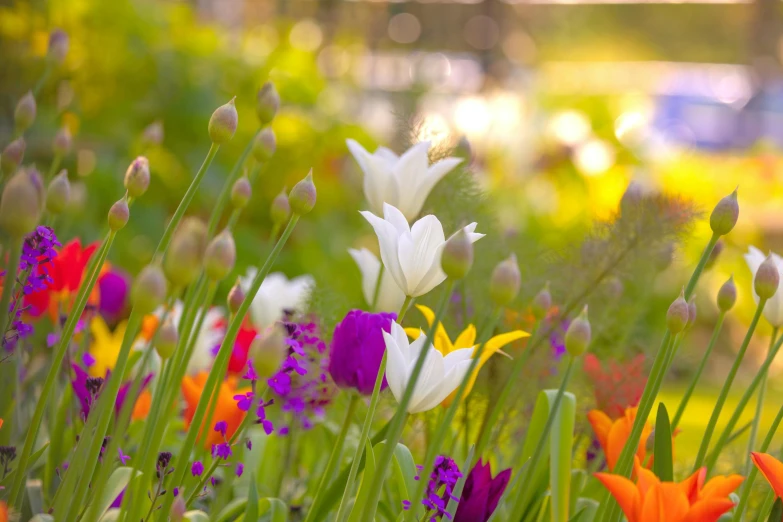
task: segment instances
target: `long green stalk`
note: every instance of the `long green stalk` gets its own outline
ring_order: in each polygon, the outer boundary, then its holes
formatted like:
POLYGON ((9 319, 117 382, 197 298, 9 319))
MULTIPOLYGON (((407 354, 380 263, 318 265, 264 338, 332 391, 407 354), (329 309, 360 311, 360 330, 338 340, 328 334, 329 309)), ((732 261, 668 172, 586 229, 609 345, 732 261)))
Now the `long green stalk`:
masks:
POLYGON ((404 422, 408 414, 407 409, 412 397, 415 386, 421 374, 432 339, 453 290, 454 282, 449 279, 446 284, 445 291, 436 311, 435 316, 426 336, 427 340, 427 345, 423 347, 418 357, 392 422, 387 439, 380 457, 376 464, 376 470, 370 488, 363 515, 362 520, 371 520, 379 502, 380 494, 386 474, 389 465, 404 427, 404 422))
POLYGON ((721 311, 706 350, 690 382, 676 411, 671 424, 671 429, 675 430, 699 381, 707 362, 709 359, 722 329, 726 313, 721 311))
MULTIPOLYGON (((22 470, 26 469, 35 444, 48 401, 53 389, 63 360, 65 356, 76 326, 86 305, 89 295, 97 281, 98 275, 112 245, 115 236, 115 232, 110 231, 97 251, 95 263, 89 276, 85 278, 80 286, 71 311, 68 316, 59 341, 55 349, 50 368, 39 396, 25 440, 24 446, 16 465, 17 469, 22 470)), ((16 474, 8 498, 9 506, 13 506, 17 509, 21 509, 21 495, 26 479, 25 473, 21 472, 16 474)))
MULTIPOLYGON (((750 453, 754 450, 756 442, 760 420, 763 414, 764 399, 767 383, 768 373, 763 371, 759 389, 755 415, 752 421, 748 444, 748 449, 746 453, 746 465, 744 475, 747 477, 753 467, 754 467, 750 459, 750 453)), ((768 353, 773 348, 778 332, 778 327, 773 327, 768 353)))
MULTIPOLYGON (((7 328, 13 321, 12 315, 9 311, 11 300, 17 281, 17 275, 24 238, 19 239, 13 239, 9 251, 9 257, 2 290, 2 297, 0 297, 0 332, 4 336, 7 328)), ((4 337, 1 344, 5 344, 4 337)))
POLYGON ((239 177, 242 168, 252 148, 256 137, 261 131, 259 129, 249 141, 227 177, 217 200, 214 205, 207 228, 208 232, 208 237, 212 238, 215 234, 224 210, 229 200, 234 183, 239 177))
POLYGON ((762 314, 763 309, 766 303, 766 299, 761 299, 758 304, 753 318, 732 366, 723 384, 702 439, 694 466, 694 471, 698 470, 702 465, 707 454, 708 446, 716 426, 726 399, 741 364, 750 341, 762 314))

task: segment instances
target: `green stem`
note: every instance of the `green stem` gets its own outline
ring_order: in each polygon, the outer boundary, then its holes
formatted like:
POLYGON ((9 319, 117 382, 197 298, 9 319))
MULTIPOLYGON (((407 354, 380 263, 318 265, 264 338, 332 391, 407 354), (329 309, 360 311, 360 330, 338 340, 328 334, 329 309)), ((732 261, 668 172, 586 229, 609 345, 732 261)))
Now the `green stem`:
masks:
POLYGON ((761 316, 764 307, 766 303, 766 299, 761 299, 756 309, 754 316, 745 336, 742 344, 726 379, 723 384, 717 401, 714 408, 701 442, 694 466, 694 471, 698 470, 702 465, 707 454, 708 446, 718 421, 721 411, 742 361, 750 341, 761 316))
POLYGON ((358 395, 352 394, 342 427, 335 442, 325 470, 322 475, 312 506, 304 522, 310 522, 315 520, 314 516, 322 499, 322 495, 325 491, 329 481, 333 475, 339 461, 339 457, 342 452, 346 436, 351 424, 356 407, 359 401, 358 395))
POLYGON ((153 259, 162 259, 166 252, 173 234, 183 217, 196 193, 201 182, 219 149, 219 145, 212 143, 208 152, 201 166, 197 172, 166 228, 156 249, 153 259))
MULTIPOLYGON (((16 312, 9 313, 11 300, 17 281, 17 275, 24 238, 14 238, 11 242, 8 263, 6 270, 2 292, 2 297, 0 297, 0 332, 2 332, 4 337, 8 326, 13 322, 12 316, 16 312)), ((5 344, 5 338, 2 339, 3 349, 5 344)))
MULTIPOLYGON (((381 262, 372 297, 372 302, 368 304, 370 304, 370 308, 372 311, 376 311, 378 299, 379 299, 381 285, 382 279, 385 269, 385 265, 381 262)), ((407 301, 407 295, 406 298, 407 301)))
POLYGON ((386 476, 386 472, 390 463, 404 427, 404 422, 408 414, 407 409, 411 401, 414 389, 422 371, 435 331, 453 290, 454 282, 449 279, 446 285, 445 291, 437 310, 432 324, 426 336, 428 342, 422 349, 418 357, 394 416, 387 440, 380 457, 376 464, 376 471, 371 484, 363 515, 360 520, 372 520, 380 497, 382 486, 386 476))
MULTIPOLYGON (((93 288, 113 242, 116 233, 111 231, 107 235, 99 249, 89 277, 83 279, 74 302, 73 308, 69 314, 65 324, 59 341, 55 349, 50 368, 37 401, 33 416, 27 432, 23 449, 16 466, 18 470, 26 470, 31 455, 35 444, 48 401, 53 389, 63 360, 70 344, 77 323, 86 305, 88 297, 93 288)), ((14 506, 18 511, 21 507, 21 495, 26 479, 25 473, 21 472, 15 475, 13 484, 8 499, 9 506, 14 506)))
POLYGON ((62 155, 57 152, 54 156, 48 172, 44 181, 48 184, 57 173, 57 171, 61 163, 62 159, 62 155))
POLYGON ((783 344, 783 335, 776 342, 774 347, 769 353, 751 382, 748 386, 740 400, 735 408, 734 412, 725 427, 713 448, 712 452, 707 460, 705 465, 709 470, 714 468, 722 450, 728 442, 746 406, 752 397, 761 381, 762 376, 767 372, 775 357, 783 344))
POLYGON ((709 359, 722 329, 725 318, 725 312, 721 312, 719 316, 706 350, 678 407, 672 421, 671 426, 672 432, 676 429, 691 397, 699 381, 707 362, 709 359))
MULTIPOLYGON (((750 459, 750 454, 754 449, 758 433, 760 420, 763 414, 764 400, 767 383, 768 373, 763 371, 759 388, 758 396, 755 415, 752 421, 751 429, 748 442, 748 449, 746 453, 746 463, 744 476, 748 476, 750 470, 754 467, 750 459)), ((773 348, 778 332, 778 327, 773 327, 768 353, 773 348)))

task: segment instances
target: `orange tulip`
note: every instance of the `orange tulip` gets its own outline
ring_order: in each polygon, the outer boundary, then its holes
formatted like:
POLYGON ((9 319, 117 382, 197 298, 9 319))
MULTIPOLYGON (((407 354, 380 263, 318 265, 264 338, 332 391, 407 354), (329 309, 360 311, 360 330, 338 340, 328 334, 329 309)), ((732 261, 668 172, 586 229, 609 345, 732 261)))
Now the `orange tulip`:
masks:
MULTIPOLYGON (((244 419, 245 413, 237 407, 237 401, 233 400, 234 395, 247 393, 251 388, 236 389, 238 378, 230 377, 221 383, 213 418, 214 422, 225 421, 227 425, 226 437, 230 438, 238 428, 244 419)), ((193 376, 184 377, 182 383, 182 391, 187 404, 184 417, 187 428, 192 420, 210 372, 203 371, 193 376)), ((221 434, 212 430, 213 426, 202 426, 200 436, 204 438, 206 430, 206 447, 209 448, 213 444, 223 443, 223 438, 221 434)))
POLYGON ((8 522, 9 518, 8 508, 6 503, 2 501, 0 501, 0 522, 8 522))
POLYGON ((744 479, 740 475, 716 476, 705 484, 706 468, 701 468, 681 483, 661 482, 654 473, 639 466, 637 460, 636 471, 638 478, 636 483, 622 476, 596 472, 595 477, 609 490, 627 517, 628 522, 715 522, 735 505, 729 498, 729 494, 736 490, 744 479))
POLYGON ((152 397, 152 393, 148 390, 143 390, 139 395, 134 407, 132 414, 132 420, 141 420, 146 419, 149 413, 151 407, 152 397))
MULTIPOLYGON (((624 415, 617 420, 613 420, 601 410, 591 410, 588 414, 588 419, 603 450, 607 461, 608 469, 612 472, 630 434, 636 417, 637 407, 626 408, 624 415)), ((645 423, 636 455, 640 462, 645 463, 647 440, 652 431, 652 427, 649 423, 645 423)))
POLYGON ((768 454, 752 452, 751 457, 753 462, 769 483, 778 497, 783 497, 783 462, 768 454))

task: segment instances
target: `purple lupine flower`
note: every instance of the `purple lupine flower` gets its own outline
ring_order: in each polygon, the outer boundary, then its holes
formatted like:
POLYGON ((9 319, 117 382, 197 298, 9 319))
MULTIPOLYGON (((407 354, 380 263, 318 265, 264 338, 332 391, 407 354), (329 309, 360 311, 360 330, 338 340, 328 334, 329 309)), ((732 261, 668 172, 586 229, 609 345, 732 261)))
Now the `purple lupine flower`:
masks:
POLYGON ((221 458, 225 460, 229 458, 233 454, 231 448, 230 444, 226 443, 222 443, 218 444, 213 444, 211 450, 211 454, 213 458, 221 458))
POLYGON ((191 467, 191 472, 194 477, 199 476, 201 476, 204 471, 204 467, 201 461, 194 461, 191 467))
MULTIPOLYGON (((266 408, 274 403, 273 399, 265 402, 259 403, 256 412, 257 419, 256 423, 261 424, 266 434, 269 435, 273 432, 274 428, 273 423, 266 418, 266 408)), ((248 449, 251 449, 251 443, 248 439, 248 449)))
POLYGON ((248 359, 247 364, 247 368, 245 374, 241 377, 252 382, 256 382, 258 380, 258 376, 254 368, 252 359, 248 359))
POLYGON ((216 423, 214 427, 214 431, 217 432, 221 433, 223 437, 225 437, 227 429, 227 425, 226 421, 221 420, 216 423))
POLYGON ((495 510, 509 482, 511 475, 511 469, 502 470, 493 479, 489 462, 485 463, 480 458, 467 476, 455 515, 454 522, 487 522, 495 510))
POLYGON ((125 466, 128 460, 130 460, 130 456, 124 454, 121 448, 118 448, 119 458, 121 465, 125 466))
POLYGON ((176 497, 177 497, 179 493, 179 489, 178 487, 174 487, 173 490, 173 496, 176 497))
MULTIPOLYGON (((391 323, 396 320, 396 313, 371 313, 360 310, 351 310, 335 328, 330 348, 328 371, 336 385, 342 388, 352 388, 364 395, 371 395, 385 350, 384 332, 391 333, 391 323)), ((384 375, 381 391, 386 388, 387 383, 384 375)))
MULTIPOLYGON (((430 518, 430 522, 437 522, 438 519, 445 516, 451 520, 451 516, 446 510, 448 503, 450 499, 459 500, 453 494, 453 490, 462 474, 454 460, 449 457, 441 456, 437 456, 434 462, 434 466, 427 486, 425 498, 421 501, 426 509, 434 512, 433 516, 430 518)), ((416 466, 420 473, 423 469, 422 466, 416 466)), ((421 480, 418 474, 414 479, 421 480)))
POLYGON ((244 394, 238 394, 233 396, 233 399, 237 401, 237 408, 243 412, 247 412, 252 406, 254 397, 254 393, 251 391, 244 394))
POLYGON ((241 477, 243 473, 244 469, 244 466, 241 462, 237 464, 236 469, 236 475, 237 477, 241 477))

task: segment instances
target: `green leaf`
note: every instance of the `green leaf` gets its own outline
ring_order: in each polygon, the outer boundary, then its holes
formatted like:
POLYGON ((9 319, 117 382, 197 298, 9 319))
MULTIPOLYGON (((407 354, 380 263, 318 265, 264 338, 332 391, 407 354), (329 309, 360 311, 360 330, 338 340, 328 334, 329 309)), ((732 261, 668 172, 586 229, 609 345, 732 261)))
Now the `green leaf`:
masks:
POLYGON ((250 481, 248 488, 247 502, 245 511, 244 520, 250 522, 256 522, 259 516, 258 495, 254 474, 251 474, 250 481))
POLYGON ((202 511, 196 510, 185 512, 184 517, 186 521, 193 522, 209 522, 209 516, 202 511))
POLYGON ((598 501, 590 498, 580 498, 577 499, 574 512, 575 512, 574 516, 570 519, 570 522, 592 522, 595 516, 599 506, 598 501))
POLYGON ((219 513, 215 519, 215 522, 228 522, 233 521, 242 514, 245 513, 245 509, 249 499, 243 497, 243 498, 234 499, 225 506, 219 513))
MULTIPOLYGON (((99 502, 99 509, 98 513, 102 514, 106 512, 117 497, 127 486, 131 479, 134 470, 130 467, 119 467, 113 471, 104 488, 102 496, 99 502)), ((135 476, 140 476, 141 473, 137 471, 135 476)))
POLYGON ((30 522, 55 522, 55 520, 53 516, 48 514, 38 514, 36 515, 30 519, 30 522))
MULTIPOLYGON (((573 450, 574 430, 576 415, 576 399, 572 393, 564 392, 550 434, 550 485, 552 522, 567 522, 569 518, 569 513, 571 498, 570 492, 572 471, 571 467, 573 450)), ((551 409, 557 394, 557 390, 546 390, 551 409)))
POLYGON ((660 480, 669 482, 673 481, 673 467, 672 436, 669 418, 665 405, 659 402, 656 421, 654 439, 654 453, 653 470, 655 474, 660 480))
POLYGON ((114 522, 119 519, 120 509, 118 508, 112 508, 107 510, 99 520, 99 522, 114 522))
MULTIPOLYGON (((33 453, 29 459, 27 468, 25 473, 27 473, 34 468, 37 462, 43 454, 45 450, 49 447, 49 443, 47 442, 37 451, 33 453)), ((5 486, 12 480, 18 470, 15 469, 10 472, 0 481, 0 485, 5 486)))
POLYGON ((269 497, 261 500, 264 508, 261 514, 266 514, 268 510, 271 516, 270 522, 287 522, 289 509, 286 504, 281 499, 269 497))
POLYGON ((772 510, 768 519, 768 522, 780 522, 783 518, 783 501, 781 498, 777 498, 773 506, 772 510))
MULTIPOLYGON (((349 517, 348 522, 359 522, 370 493, 370 489, 375 473, 376 466, 374 452, 369 440, 365 445, 366 446, 365 455, 365 468, 361 482, 359 487, 354 505, 349 517)), ((374 517, 370 517, 371 521, 374 517)))
POLYGON ((587 475, 584 469, 576 469, 572 470, 570 498, 570 504, 569 513, 573 514, 577 513, 576 505, 587 481, 587 475))

